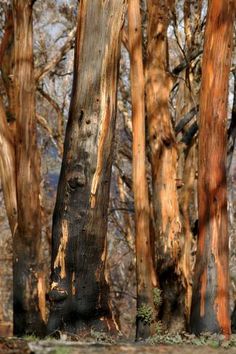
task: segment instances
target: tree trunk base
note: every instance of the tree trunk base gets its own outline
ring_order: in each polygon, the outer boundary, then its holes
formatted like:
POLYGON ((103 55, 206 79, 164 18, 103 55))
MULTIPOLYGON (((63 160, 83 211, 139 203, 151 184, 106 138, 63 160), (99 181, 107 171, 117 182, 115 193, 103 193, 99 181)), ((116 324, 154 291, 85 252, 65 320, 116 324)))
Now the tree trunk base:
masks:
POLYGON ((109 333, 111 335, 115 335, 118 333, 119 329, 117 324, 108 311, 95 310, 86 316, 82 316, 76 309, 76 301, 73 299, 66 299, 66 300, 55 302, 52 309, 51 309, 47 327, 47 334, 50 335, 59 330, 69 333, 84 336, 90 336, 92 331, 109 333))

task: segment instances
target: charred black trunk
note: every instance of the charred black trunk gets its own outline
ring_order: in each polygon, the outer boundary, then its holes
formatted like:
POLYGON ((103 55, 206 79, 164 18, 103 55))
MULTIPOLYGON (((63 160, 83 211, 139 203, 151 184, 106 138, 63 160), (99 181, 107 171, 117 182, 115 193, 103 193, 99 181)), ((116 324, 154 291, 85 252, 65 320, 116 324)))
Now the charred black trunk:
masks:
POLYGON ((103 2, 96 0, 92 2, 84 0, 80 2, 75 55, 74 78, 71 103, 65 141, 63 160, 53 221, 52 266, 52 283, 50 297, 52 304, 48 327, 49 332, 62 327, 73 331, 86 330, 92 326, 103 329, 110 329, 113 325, 111 314, 108 303, 108 285, 105 276, 107 216, 112 160, 112 148, 114 135, 116 115, 116 98, 119 50, 119 37, 125 6, 122 0, 114 0, 103 2))

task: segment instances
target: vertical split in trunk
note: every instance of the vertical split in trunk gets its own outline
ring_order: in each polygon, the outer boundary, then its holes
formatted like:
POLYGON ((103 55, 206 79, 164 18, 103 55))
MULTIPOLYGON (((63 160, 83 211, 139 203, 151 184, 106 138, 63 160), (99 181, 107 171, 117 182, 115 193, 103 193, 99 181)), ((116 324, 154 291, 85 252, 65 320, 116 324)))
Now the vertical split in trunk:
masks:
POLYGON ((112 317, 108 299, 109 289, 105 274, 107 217, 112 160, 113 141, 115 128, 118 68, 120 48, 120 34, 126 5, 124 0, 95 1, 81 0, 79 6, 72 97, 65 140, 63 160, 59 182, 57 198, 53 219, 52 252, 52 282, 50 295, 51 303, 51 309, 48 327, 49 333, 60 327, 75 332, 93 329, 116 330, 116 324, 112 317))
POLYGON ((177 272, 180 253, 180 242, 181 224, 179 212, 179 206, 176 185, 177 155, 177 149, 169 109, 169 96, 172 86, 172 79, 168 72, 168 54, 167 31, 170 18, 169 8, 173 5, 171 1, 168 3, 163 0, 156 1, 148 0, 148 33, 147 54, 146 77, 146 101, 151 159, 153 193, 152 197, 154 220, 154 224, 156 239, 157 265, 157 270, 160 280, 160 285, 163 291, 163 310, 162 319, 168 327, 171 324, 172 310, 171 300, 175 292, 175 301, 183 295, 179 291, 179 287, 181 280, 177 272), (175 275, 173 279, 173 271, 175 275))
POLYGON ((132 110, 133 151, 133 185, 135 213, 136 249, 137 285, 137 326, 136 335, 137 339, 142 338, 146 338, 153 333, 153 322, 155 313, 153 297, 153 286, 157 285, 155 273, 153 269, 152 256, 150 246, 149 217, 149 205, 145 163, 145 114, 144 91, 144 76, 143 67, 142 44, 141 15, 140 15, 139 0, 130 0, 128 8, 129 30, 129 43, 131 66, 131 88, 132 110), (146 311, 148 315, 145 321, 141 314, 146 311))
POLYGON ((202 79, 200 99, 199 142, 198 194, 199 226, 197 257, 195 270, 191 316, 191 328, 194 333, 209 332, 223 332, 227 338, 230 333, 229 302, 229 276, 228 253, 227 211, 226 162, 226 155, 227 137, 226 133, 227 119, 228 86, 232 47, 233 24, 235 12, 235 5, 233 0, 211 0, 209 4, 204 47, 202 73, 202 79))
POLYGON ((14 315, 14 330, 15 334, 20 335, 27 333, 33 333, 40 334, 43 328, 43 322, 39 307, 38 279, 39 267, 39 258, 41 234, 41 210, 39 198, 40 172, 40 165, 39 154, 37 150, 36 137, 35 100, 35 85, 33 67, 33 39, 32 16, 32 5, 31 1, 25 0, 13 0, 12 4, 13 10, 14 32, 14 66, 13 77, 14 99, 14 114, 16 121, 16 174, 18 221, 17 230, 14 234, 13 241, 13 271, 14 315))

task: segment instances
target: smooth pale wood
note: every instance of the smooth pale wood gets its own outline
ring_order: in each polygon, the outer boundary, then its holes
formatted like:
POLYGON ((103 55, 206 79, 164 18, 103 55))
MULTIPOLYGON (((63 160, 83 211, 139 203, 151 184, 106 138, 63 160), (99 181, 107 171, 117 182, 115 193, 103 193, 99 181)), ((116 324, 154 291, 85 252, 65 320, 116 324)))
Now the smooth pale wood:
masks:
POLYGON ((230 0, 211 0, 209 4, 205 36, 202 70, 202 78, 200 98, 199 142, 198 193, 199 230, 192 305, 191 320, 191 328, 194 333, 207 332, 223 332, 227 338, 231 333, 229 313, 229 269, 228 258, 229 250, 228 246, 229 240, 227 226, 227 194, 226 175, 227 121, 228 87, 232 48, 233 25, 235 14, 235 2, 230 0))
MULTIPOLYGON (((133 146, 133 185, 135 212, 136 251, 137 283, 137 309, 144 305, 151 307, 154 317, 153 288, 157 284, 155 273, 153 272, 152 257, 150 247, 149 218, 149 203, 145 163, 145 114, 144 91, 144 75, 142 49, 142 36, 140 10, 139 0, 129 0, 128 11, 129 33, 129 46, 131 65, 130 73, 131 77, 132 120, 133 146)), ((138 316, 136 323, 137 323, 136 338, 147 338, 152 332, 152 326, 144 323, 138 316)))
POLYGON ((58 328, 63 328, 70 332, 78 332, 92 329, 115 330, 116 325, 111 312, 108 301, 109 288, 105 270, 106 249, 107 213, 108 208, 114 134, 115 129, 118 68, 120 48, 120 32, 123 22, 126 6, 126 2, 122 0, 111 0, 107 1, 93 0, 82 0, 79 5, 77 35, 76 34, 74 73, 72 96, 64 147, 64 153, 53 220, 52 249, 52 280, 50 296, 51 302, 51 309, 48 329, 49 333, 58 328))

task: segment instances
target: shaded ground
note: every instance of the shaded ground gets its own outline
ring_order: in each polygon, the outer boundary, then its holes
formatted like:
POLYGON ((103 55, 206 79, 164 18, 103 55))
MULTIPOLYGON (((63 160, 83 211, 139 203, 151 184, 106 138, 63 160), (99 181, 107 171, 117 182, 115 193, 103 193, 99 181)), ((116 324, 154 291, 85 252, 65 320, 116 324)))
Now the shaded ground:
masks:
POLYGON ((210 346, 177 345, 149 345, 129 343, 119 344, 106 344, 98 343, 68 342, 60 340, 28 341, 13 338, 9 339, 0 338, 0 354, 93 354, 97 353, 110 354, 119 354, 125 353, 130 354, 134 353, 143 354, 141 353, 148 354, 156 353, 163 354, 215 354, 236 353, 236 348, 213 348, 210 346))

